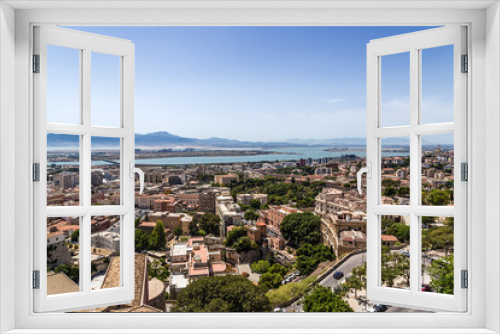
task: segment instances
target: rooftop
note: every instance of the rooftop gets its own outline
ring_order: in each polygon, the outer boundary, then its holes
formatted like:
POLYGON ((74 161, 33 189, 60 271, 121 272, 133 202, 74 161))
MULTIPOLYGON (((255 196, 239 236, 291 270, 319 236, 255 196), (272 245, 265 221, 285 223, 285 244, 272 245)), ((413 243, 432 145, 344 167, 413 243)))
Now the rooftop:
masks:
POLYGON ((179 274, 173 274, 175 275, 171 275, 171 284, 174 284, 176 287, 181 289, 187 287, 189 284, 189 279, 184 276, 185 275, 179 274))
POLYGON ((187 244, 174 244, 174 245, 172 248, 171 256, 178 256, 185 255, 187 251, 187 244))
POLYGON ((47 295, 51 295, 62 294, 66 293, 79 292, 79 285, 77 284, 62 272, 58 273, 50 272, 47 275, 47 295))

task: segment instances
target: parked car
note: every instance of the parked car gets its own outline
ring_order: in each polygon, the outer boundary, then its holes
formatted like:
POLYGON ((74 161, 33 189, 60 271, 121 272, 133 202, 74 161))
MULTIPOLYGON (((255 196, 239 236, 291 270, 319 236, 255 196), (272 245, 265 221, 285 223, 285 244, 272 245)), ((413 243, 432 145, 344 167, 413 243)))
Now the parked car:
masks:
POLYGON ((281 307, 277 307, 275 308, 274 308, 273 312, 283 313, 287 311, 283 308, 281 307))
POLYGON ((408 257, 410 257, 410 252, 405 250, 401 250, 400 253, 402 255, 408 257))
POLYGON ((337 271, 333 274, 333 278, 337 280, 338 280, 343 277, 344 277, 344 273, 341 271, 337 271))
POLYGON ((386 305, 378 304, 376 304, 367 310, 367 312, 372 312, 370 313, 377 312, 386 312, 388 308, 386 305))
POLYGON ((432 292, 432 290, 430 286, 426 284, 422 284, 422 286, 421 291, 430 292, 432 292))

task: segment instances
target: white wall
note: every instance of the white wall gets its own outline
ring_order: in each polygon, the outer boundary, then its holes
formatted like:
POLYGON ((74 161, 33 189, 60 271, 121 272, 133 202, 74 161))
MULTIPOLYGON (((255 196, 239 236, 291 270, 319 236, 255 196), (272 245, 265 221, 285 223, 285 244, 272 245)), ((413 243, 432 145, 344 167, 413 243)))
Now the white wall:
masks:
MULTIPOLYGON (((13 9, 4 3, 0 3, 0 103, 0 222, 1 226, 0 241, 0 258, 4 260, 0 261, 0 273, 14 272, 14 258, 13 254, 14 248, 13 240, 14 232, 14 193, 15 188, 14 167, 15 159, 13 142, 15 123, 15 106, 14 102, 15 88, 14 76, 15 62, 15 13, 13 9), (13 255, 5 258, 3 254, 13 255)), ((0 333, 14 328, 14 299, 15 284, 13 275, 0 275, 0 290, 2 294, 0 298, 0 333)))
POLYGON ((486 172, 487 177, 486 188, 486 219, 494 220, 494 224, 489 224, 485 237, 487 254, 497 255, 493 261, 485 258, 486 264, 486 270, 485 279, 489 290, 485 293, 487 304, 491 306, 486 309, 486 327, 495 332, 500 332, 500 286, 492 282, 500 276, 500 266, 499 259, 500 249, 499 245, 500 231, 499 227, 500 207, 500 175, 499 171, 500 161, 500 135, 499 131, 500 121, 500 66, 499 62, 500 52, 500 20, 499 3, 489 6, 486 15, 486 97, 486 172))

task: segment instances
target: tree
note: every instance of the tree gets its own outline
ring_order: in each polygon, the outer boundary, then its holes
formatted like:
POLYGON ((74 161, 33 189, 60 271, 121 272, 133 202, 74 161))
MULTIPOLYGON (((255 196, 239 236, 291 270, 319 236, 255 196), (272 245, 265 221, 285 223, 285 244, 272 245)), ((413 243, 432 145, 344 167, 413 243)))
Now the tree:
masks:
POLYGON ((208 234, 213 234, 217 236, 220 236, 220 218, 219 216, 209 212, 206 212, 197 223, 200 229, 204 230, 208 234))
POLYGON ((256 286, 247 279, 239 275, 227 275, 223 276, 209 276, 200 278, 189 285, 179 293, 177 300, 171 312, 267 312, 271 310, 271 305, 269 300, 265 294, 264 290, 256 286))
POLYGON ((275 274, 279 274, 282 276, 284 276, 286 274, 287 270, 288 269, 278 263, 276 263, 269 267, 269 268, 267 272, 275 274))
POLYGON ((446 255, 447 255, 449 247, 453 247, 454 243, 454 232, 453 221, 448 221, 448 223, 443 226, 437 227, 433 227, 422 231, 422 243, 426 245, 426 248, 434 250, 439 249, 444 249, 446 255))
POLYGON ((164 281, 166 281, 170 274, 169 267, 167 264, 163 263, 159 260, 154 260, 153 262, 149 262, 148 265, 148 272, 149 276, 154 277, 158 279, 163 282, 164 281))
POLYGON ((259 199, 252 199, 250 202, 250 207, 252 207, 252 208, 257 210, 260 209, 261 205, 261 203, 259 199))
POLYGON ((382 194, 382 195, 390 197, 394 197, 392 196, 396 195, 396 189, 393 187, 389 187, 385 188, 382 194))
POLYGON ((429 205, 438 206, 445 206, 449 204, 450 200, 450 193, 452 193, 448 190, 434 189, 432 189, 426 197, 426 201, 429 205))
POLYGON ((233 244, 233 247, 238 253, 257 249, 258 245, 254 242, 251 241, 249 237, 245 236, 244 237, 240 237, 237 242, 233 244))
POLYGON ((347 288, 351 289, 354 289, 355 293, 355 299, 357 299, 357 290, 362 290, 360 289, 366 288, 366 263, 365 263, 361 266, 359 266, 352 269, 351 273, 352 275, 346 279, 345 283, 347 288))
POLYGON ((71 242, 76 243, 74 242, 78 242, 79 238, 79 230, 80 229, 76 230, 71 234, 71 242))
POLYGON ((409 196, 410 192, 410 188, 408 187, 401 187, 397 189, 397 195, 399 196, 406 197, 404 196, 409 196))
POLYGON ((320 286, 316 286, 312 293, 306 296, 304 300, 304 312, 354 312, 347 302, 343 300, 335 294, 328 288, 318 285, 320 286))
POLYGON ((441 259, 434 260, 428 270, 431 278, 430 286, 435 289, 440 293, 449 294, 454 294, 454 256, 450 255, 441 259))
POLYGON ((422 224, 427 225, 435 223, 435 217, 425 216, 423 216, 422 219, 422 224))
POLYGON ((268 261, 264 260, 261 260, 257 262, 254 262, 250 264, 252 271, 261 274, 266 273, 270 267, 270 263, 268 261))
POLYGON ((194 219, 190 221, 189 225, 189 229, 190 235, 194 236, 194 235, 198 234, 199 228, 198 229, 197 219, 194 219))
POLYGON ((245 227, 241 226, 242 227, 235 227, 229 232, 228 233, 226 237, 226 244, 224 244, 228 247, 230 247, 234 244, 242 237, 246 236, 247 234, 245 227))
POLYGON ((151 235, 141 230, 136 229, 135 232, 135 250, 137 251, 150 250, 151 248, 150 244, 151 242, 151 235))
POLYGON ((321 262, 331 261, 334 260, 335 256, 326 246, 321 244, 319 245, 304 244, 297 250, 296 255, 297 255, 296 268, 304 275, 308 275, 314 271, 321 262))
POLYGON ((266 291, 272 289, 278 288, 280 286, 284 276, 278 273, 273 273, 267 272, 263 274, 262 274, 259 280, 259 286, 266 290, 266 291))
POLYGON ((299 246, 303 244, 310 244, 315 245, 320 242, 321 234, 320 228, 321 222, 321 218, 310 212, 305 213, 293 213, 286 216, 283 220, 280 226, 280 230, 285 238, 290 240, 288 242, 295 246, 299 246))
POLYGON ((173 233, 175 236, 180 237, 182 234, 182 230, 180 226, 178 226, 174 229, 173 233))
POLYGON ((256 212, 252 210, 247 210, 244 215, 244 219, 249 220, 257 220, 259 218, 259 214, 256 212))
POLYGON ((387 234, 396 236, 400 242, 404 242, 410 238, 410 226, 407 225, 403 223, 395 223, 393 224, 387 228, 387 234))
POLYGON ((164 228, 163 222, 159 220, 158 220, 152 232, 151 237, 151 245, 154 249, 159 250, 161 250, 165 248, 166 242, 166 234, 164 228))
POLYGON ((401 277, 406 278, 408 285, 410 277, 410 265, 408 257, 398 253, 392 253, 388 246, 382 246, 382 251, 381 260, 382 264, 381 273, 381 278, 382 282, 386 284, 390 287, 393 287, 395 282, 396 278, 401 277))

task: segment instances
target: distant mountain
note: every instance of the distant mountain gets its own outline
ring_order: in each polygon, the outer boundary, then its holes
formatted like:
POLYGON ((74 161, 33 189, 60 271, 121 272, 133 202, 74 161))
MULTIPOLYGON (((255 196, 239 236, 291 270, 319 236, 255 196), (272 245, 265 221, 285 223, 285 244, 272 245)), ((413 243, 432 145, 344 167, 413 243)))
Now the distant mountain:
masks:
POLYGON ((366 145, 366 138, 353 137, 355 138, 342 138, 320 139, 306 139, 294 138, 286 140, 285 142, 290 144, 301 145, 326 145, 331 146, 336 145, 334 146, 341 145, 366 145))
MULTIPOLYGON (((167 132, 156 132, 145 134, 135 134, 136 147, 152 147, 156 148, 179 147, 206 148, 211 147, 223 148, 227 147, 236 148, 253 148, 288 147, 308 145, 334 146, 366 145, 366 138, 342 138, 324 139, 320 140, 316 139, 289 139, 283 142, 253 142, 214 137, 205 139, 183 137, 167 132)), ((78 136, 72 135, 48 134, 47 139, 47 145, 50 147, 69 147, 73 146, 77 147, 79 144, 79 140, 78 136)), ((120 142, 118 138, 98 137, 92 138, 92 146, 111 147, 118 147, 120 142)))
MULTIPOLYGON (((153 132, 155 133, 143 134, 136 134, 135 137, 136 146, 141 147, 158 147, 158 148, 175 146, 180 147, 259 147, 269 145, 270 143, 261 143, 241 141, 215 137, 206 139, 202 139, 183 137, 172 134, 168 132, 153 132)), ((78 147, 79 143, 79 137, 74 135, 48 134, 47 139, 47 145, 50 147, 78 147)), ((118 138, 98 137, 94 137, 92 140, 92 146, 118 147, 120 142, 118 138)))

